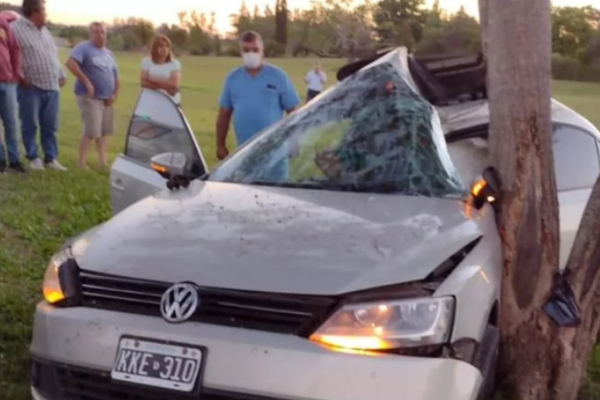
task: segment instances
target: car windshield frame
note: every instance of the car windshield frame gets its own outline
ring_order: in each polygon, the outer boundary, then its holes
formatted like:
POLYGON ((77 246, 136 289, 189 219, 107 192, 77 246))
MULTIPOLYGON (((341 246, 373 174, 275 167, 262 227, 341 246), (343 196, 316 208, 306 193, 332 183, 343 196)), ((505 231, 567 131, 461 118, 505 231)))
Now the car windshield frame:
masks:
POLYGON ((434 198, 450 198, 464 200, 469 193, 450 157, 439 117, 435 108, 419 94, 402 59, 402 51, 396 50, 373 62, 337 84, 297 111, 262 131, 239 148, 207 176, 204 180, 261 186, 419 196, 434 198), (323 150, 305 149, 312 129, 317 139, 340 140, 337 144, 323 150), (313 150, 314 159, 310 160, 293 153, 301 148, 306 151, 313 150), (330 125, 335 125, 333 129, 341 132, 341 139, 328 131, 330 125), (304 169, 310 170, 307 177, 300 178, 304 169), (320 173, 315 175, 313 169, 320 173))

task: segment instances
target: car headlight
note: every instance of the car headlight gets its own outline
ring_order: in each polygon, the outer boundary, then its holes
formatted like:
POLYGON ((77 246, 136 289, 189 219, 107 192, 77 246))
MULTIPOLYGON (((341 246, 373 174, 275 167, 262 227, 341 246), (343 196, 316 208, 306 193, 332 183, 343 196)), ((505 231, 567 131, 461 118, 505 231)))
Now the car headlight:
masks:
POLYGON ((418 347, 445 344, 449 339, 454 318, 455 300, 451 296, 441 298, 426 298, 347 305, 338 310, 329 320, 310 337, 311 340, 336 347, 357 350, 385 350, 418 347))
POLYGON ((78 276, 78 268, 72 257, 69 249, 67 248, 54 255, 47 266, 43 282, 42 289, 44 299, 50 304, 64 306, 74 305, 79 298, 79 285, 77 284, 78 276))

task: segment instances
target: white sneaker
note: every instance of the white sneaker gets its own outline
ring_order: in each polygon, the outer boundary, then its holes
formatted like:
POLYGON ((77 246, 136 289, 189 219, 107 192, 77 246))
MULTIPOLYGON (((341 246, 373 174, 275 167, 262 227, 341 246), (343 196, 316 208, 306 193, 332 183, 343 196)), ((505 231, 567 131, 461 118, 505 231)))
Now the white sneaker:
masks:
POLYGON ((54 160, 46 164, 46 166, 51 169, 58 171, 67 171, 68 169, 60 164, 57 160, 54 160))
POLYGON ((30 162, 30 169, 35 170, 43 170, 45 169, 43 163, 41 159, 37 158, 30 162))

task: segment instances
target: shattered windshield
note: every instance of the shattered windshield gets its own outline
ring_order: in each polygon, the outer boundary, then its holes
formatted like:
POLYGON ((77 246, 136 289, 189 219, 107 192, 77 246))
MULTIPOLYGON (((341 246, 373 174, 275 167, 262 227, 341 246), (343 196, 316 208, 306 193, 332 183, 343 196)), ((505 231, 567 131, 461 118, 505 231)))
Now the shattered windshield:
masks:
POLYGON ((460 177, 449 156, 438 116, 431 105, 417 94, 405 78, 398 53, 393 52, 370 66, 349 77, 304 108, 260 134, 212 173, 208 180, 248 184, 379 193, 394 193, 416 196, 462 198, 466 192, 460 177))

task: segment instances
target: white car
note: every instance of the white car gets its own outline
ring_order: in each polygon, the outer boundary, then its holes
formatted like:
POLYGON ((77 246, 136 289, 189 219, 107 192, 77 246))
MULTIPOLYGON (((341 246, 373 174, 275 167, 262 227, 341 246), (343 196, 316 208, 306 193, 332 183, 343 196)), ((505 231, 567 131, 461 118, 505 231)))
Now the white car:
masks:
MULTIPOLYGON (((291 116, 260 134, 209 173, 183 112, 164 95, 144 90, 129 129, 125 153, 115 162, 111 176, 115 217, 70 241, 50 262, 43 283, 44 300, 37 306, 32 345, 32 393, 35 400, 139 400, 164 399, 241 400, 473 400, 485 394, 492 385, 498 345, 498 324, 502 255, 493 206, 502 192, 486 162, 487 108, 485 100, 462 99, 468 90, 453 96, 450 82, 441 98, 432 85, 443 80, 445 66, 422 68, 400 48, 370 61, 291 116)), ((557 173, 561 210, 561 259, 564 263, 592 186, 599 172, 598 130, 571 109, 554 102, 553 114, 557 173)))

